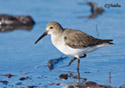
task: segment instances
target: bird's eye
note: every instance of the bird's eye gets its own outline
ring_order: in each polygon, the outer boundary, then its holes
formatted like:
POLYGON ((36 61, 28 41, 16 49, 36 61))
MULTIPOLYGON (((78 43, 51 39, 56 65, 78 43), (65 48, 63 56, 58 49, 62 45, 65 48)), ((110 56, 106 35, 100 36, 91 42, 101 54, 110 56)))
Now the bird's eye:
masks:
POLYGON ((50 29, 53 29, 53 27, 50 27, 50 29))

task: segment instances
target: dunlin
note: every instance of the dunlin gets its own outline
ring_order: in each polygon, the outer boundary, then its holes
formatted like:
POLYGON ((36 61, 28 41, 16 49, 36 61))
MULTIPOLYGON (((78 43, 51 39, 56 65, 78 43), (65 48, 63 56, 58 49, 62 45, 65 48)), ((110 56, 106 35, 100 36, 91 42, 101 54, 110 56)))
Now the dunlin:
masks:
POLYGON ((85 57, 87 53, 91 52, 99 48, 103 47, 114 44, 110 42, 114 40, 108 39, 101 39, 95 38, 85 33, 78 30, 69 29, 65 29, 57 22, 51 22, 47 24, 46 31, 39 37, 35 43, 35 44, 46 35, 49 34, 51 35, 51 40, 54 46, 58 49, 63 53, 67 55, 75 57, 69 62, 68 66, 69 65, 76 59, 78 60, 77 69, 79 69, 80 58, 85 57))
MULTIPOLYGON (((91 8, 90 7, 91 15, 88 16, 88 18, 93 19, 91 18, 96 18, 97 16, 102 14, 104 11, 104 9, 100 6, 97 4, 93 2, 88 2, 84 3, 79 3, 79 5, 83 5, 86 4, 90 6, 91 8)), ((81 17, 77 17, 79 18, 83 18, 85 16, 79 16, 81 17)))

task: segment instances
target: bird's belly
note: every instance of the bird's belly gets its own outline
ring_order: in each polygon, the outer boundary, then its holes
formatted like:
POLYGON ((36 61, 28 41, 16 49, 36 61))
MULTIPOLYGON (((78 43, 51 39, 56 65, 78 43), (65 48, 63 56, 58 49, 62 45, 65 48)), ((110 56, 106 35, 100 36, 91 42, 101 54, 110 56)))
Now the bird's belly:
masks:
POLYGON ((72 48, 67 45, 63 43, 57 43, 59 44, 54 44, 55 47, 63 53, 67 55, 73 56, 76 57, 81 56, 79 55, 84 54, 84 49, 78 49, 72 48))
MULTIPOLYGON (((60 44, 56 44, 55 47, 63 53, 67 55, 70 55, 70 56, 78 57, 84 54, 89 53, 96 50, 96 49, 100 48, 100 46, 97 45, 97 46, 94 46, 94 47, 86 47, 86 48, 71 48, 71 47, 69 47, 69 46, 63 43, 60 44)), ((101 47, 102 47, 102 46, 101 47)))
POLYGON ((64 45, 60 47, 57 46, 58 49, 63 53, 67 55, 74 56, 74 57, 78 57, 84 54, 89 53, 96 50, 97 49, 99 48, 95 46, 96 47, 92 47, 82 48, 72 48, 66 45, 64 45))

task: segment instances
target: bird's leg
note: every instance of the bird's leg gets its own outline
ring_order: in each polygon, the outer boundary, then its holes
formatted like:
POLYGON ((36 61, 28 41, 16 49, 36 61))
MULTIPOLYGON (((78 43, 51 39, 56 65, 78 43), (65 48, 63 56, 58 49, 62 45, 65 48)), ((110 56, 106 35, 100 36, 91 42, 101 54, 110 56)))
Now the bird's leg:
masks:
POLYGON ((77 61, 78 59, 77 70, 79 70, 79 68, 80 60, 78 56, 77 61))
POLYGON ((84 56, 80 56, 80 58, 84 58, 88 55, 84 54, 84 56))
POLYGON ((71 59, 68 65, 69 67, 73 61, 77 59, 75 56, 73 59, 71 59))
MULTIPOLYGON (((73 61, 77 59, 75 56, 73 59, 71 59, 68 65, 69 67, 73 61)), ((85 53, 84 56, 80 56, 80 58, 83 58, 87 56, 85 53)))

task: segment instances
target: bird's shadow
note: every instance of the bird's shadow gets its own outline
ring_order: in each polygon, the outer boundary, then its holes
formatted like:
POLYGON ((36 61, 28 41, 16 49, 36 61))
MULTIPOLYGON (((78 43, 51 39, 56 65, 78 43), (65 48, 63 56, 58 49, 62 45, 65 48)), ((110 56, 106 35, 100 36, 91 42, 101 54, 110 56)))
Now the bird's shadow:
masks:
POLYGON ((48 62, 48 66, 49 70, 50 70, 54 69, 57 64, 67 58, 67 56, 62 56, 58 58, 50 59, 48 62))

